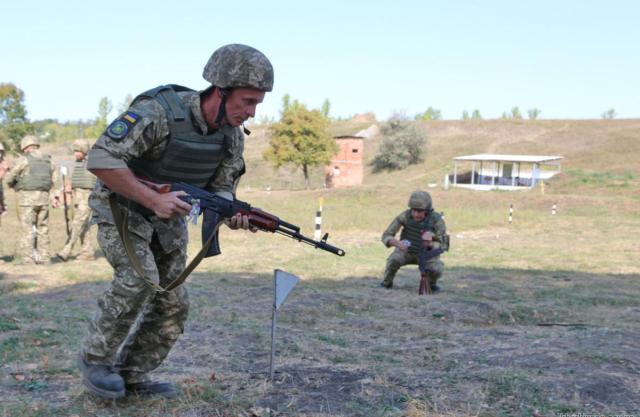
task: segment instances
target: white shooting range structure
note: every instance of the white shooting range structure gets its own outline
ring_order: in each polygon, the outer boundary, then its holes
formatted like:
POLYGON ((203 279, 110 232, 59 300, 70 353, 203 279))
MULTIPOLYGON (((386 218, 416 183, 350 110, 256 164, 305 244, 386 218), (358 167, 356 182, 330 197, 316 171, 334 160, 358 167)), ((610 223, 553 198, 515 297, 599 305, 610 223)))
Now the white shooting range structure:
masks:
POLYGON ((451 186, 481 190, 520 190, 534 187, 541 181, 546 181, 555 175, 561 172, 561 164, 562 156, 518 155, 490 154, 477 154, 473 155, 454 157, 454 169, 451 186))

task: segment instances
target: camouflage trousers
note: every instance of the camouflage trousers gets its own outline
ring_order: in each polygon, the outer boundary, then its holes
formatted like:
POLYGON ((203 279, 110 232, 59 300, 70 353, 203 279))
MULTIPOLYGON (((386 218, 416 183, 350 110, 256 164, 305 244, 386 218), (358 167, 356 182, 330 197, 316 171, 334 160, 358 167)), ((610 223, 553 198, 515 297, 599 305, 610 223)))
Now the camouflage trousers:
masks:
POLYGON ((63 258, 69 258, 75 244, 80 240, 81 246, 79 257, 88 257, 93 256, 94 250, 92 239, 89 233, 91 213, 91 209, 85 201, 83 203, 75 205, 73 218, 71 228, 71 234, 69 239, 60 253, 63 258))
POLYGON ((26 260, 41 261, 45 262, 49 260, 50 256, 49 248, 50 244, 49 233, 49 207, 48 203, 44 205, 26 205, 20 206, 20 218, 22 233, 19 243, 19 248, 18 255, 26 260))
MULTIPOLYGON (((383 282, 386 285, 391 285, 397 272, 402 266, 409 265, 418 265, 419 261, 418 254, 414 253, 405 252, 396 248, 387 259, 383 282)), ((444 263, 437 257, 435 257, 426 261, 426 268, 429 279, 429 284, 436 284, 437 280, 441 277, 444 269, 444 263)), ((419 272, 416 276, 420 277, 419 272)))
MULTIPOLYGON (((98 311, 90 323, 88 333, 82 345, 81 353, 87 363, 114 366, 128 383, 146 381, 146 373, 158 367, 163 361, 183 331, 188 312, 189 304, 187 292, 184 285, 167 292, 157 292, 135 272, 125 251, 121 240, 114 225, 101 223, 98 230, 98 242, 114 272, 110 287, 98 301, 98 311)), ((168 253, 164 253, 155 232, 149 241, 131 232, 130 237, 135 251, 148 278, 155 283, 165 286, 182 272, 186 263, 186 245, 168 253)))

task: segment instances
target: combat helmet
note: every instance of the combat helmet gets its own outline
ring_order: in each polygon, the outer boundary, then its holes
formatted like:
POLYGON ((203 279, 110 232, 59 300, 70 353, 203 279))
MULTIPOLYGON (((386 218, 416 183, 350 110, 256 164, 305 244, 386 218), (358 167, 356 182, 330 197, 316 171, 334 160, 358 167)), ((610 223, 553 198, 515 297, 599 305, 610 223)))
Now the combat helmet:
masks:
POLYGON ((248 87, 267 92, 272 91, 274 78, 274 70, 269 60, 263 53, 252 47, 240 44, 230 44, 218 48, 212 55, 205 66, 203 72, 203 78, 219 88, 223 89, 237 87, 248 87))
POLYGON ((72 150, 81 152, 85 154, 87 154, 89 150, 90 146, 88 142, 88 141, 81 139, 75 139, 72 145, 72 150))
POLYGON ((409 208, 413 209, 424 210, 429 211, 432 207, 432 200, 428 192, 418 190, 413 192, 410 197, 408 204, 409 208))
POLYGON ((39 146, 38 138, 33 135, 28 135, 24 137, 23 137, 20 143, 20 149, 24 151, 28 146, 33 146, 31 145, 39 146))

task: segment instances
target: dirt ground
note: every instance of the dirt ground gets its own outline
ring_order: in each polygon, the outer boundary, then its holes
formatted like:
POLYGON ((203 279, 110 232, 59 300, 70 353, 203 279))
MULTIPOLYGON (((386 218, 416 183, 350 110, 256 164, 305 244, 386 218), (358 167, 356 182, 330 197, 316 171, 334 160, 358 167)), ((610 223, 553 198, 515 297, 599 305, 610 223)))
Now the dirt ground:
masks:
POLYGON ((176 403, 136 398, 105 405, 84 393, 74 363, 78 342, 95 305, 94 297, 107 286, 104 280, 80 282, 73 276, 64 284, 33 266, 31 273, 3 272, 0 276, 3 301, 0 340, 3 350, 0 398, 6 416, 20 409, 20 403, 34 415, 74 415, 279 416, 384 416, 470 415, 475 416, 556 415, 574 412, 632 414, 640 411, 640 343, 638 339, 640 276, 501 270, 452 270, 447 277, 441 293, 429 297, 417 296, 417 278, 412 268, 401 269, 393 291, 376 288, 377 278, 319 279, 301 281, 279 314, 275 380, 268 382, 272 285, 272 276, 244 274, 226 275, 196 273, 189 282, 193 308, 185 333, 155 377, 177 382, 185 396, 176 403), (28 352, 16 352, 6 347, 15 336, 28 352), (20 291, 37 281, 39 289, 20 291), (19 309, 23 318, 14 315, 19 309))

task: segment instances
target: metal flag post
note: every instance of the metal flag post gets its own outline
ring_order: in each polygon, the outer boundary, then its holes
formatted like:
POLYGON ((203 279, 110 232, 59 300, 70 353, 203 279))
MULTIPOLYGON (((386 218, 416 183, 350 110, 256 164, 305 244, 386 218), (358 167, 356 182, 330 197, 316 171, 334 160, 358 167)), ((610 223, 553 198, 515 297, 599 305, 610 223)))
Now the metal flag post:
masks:
POLYGON ((271 348, 270 375, 269 379, 273 382, 274 375, 275 353, 276 326, 277 316, 277 312, 295 286, 299 282, 299 278, 286 272, 276 269, 274 272, 274 300, 272 314, 271 343, 271 348))

